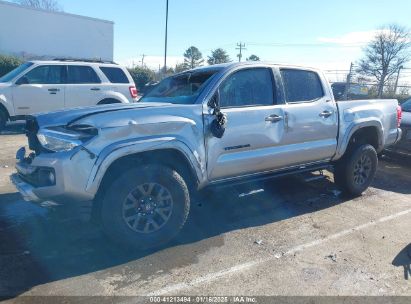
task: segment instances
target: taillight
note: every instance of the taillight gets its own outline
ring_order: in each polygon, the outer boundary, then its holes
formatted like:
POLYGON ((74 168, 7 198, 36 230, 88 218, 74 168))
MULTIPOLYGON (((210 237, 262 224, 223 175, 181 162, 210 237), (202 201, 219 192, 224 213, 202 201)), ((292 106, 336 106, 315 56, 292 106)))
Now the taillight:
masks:
POLYGON ((138 94, 138 92, 135 86, 130 86, 129 88, 130 94, 132 98, 137 98, 138 94))
POLYGON ((400 105, 398 105, 397 108, 397 127, 398 129, 401 125, 402 113, 402 109, 400 105))
POLYGON ((397 108, 397 127, 399 128, 401 124, 402 116, 402 109, 400 105, 398 105, 397 108))

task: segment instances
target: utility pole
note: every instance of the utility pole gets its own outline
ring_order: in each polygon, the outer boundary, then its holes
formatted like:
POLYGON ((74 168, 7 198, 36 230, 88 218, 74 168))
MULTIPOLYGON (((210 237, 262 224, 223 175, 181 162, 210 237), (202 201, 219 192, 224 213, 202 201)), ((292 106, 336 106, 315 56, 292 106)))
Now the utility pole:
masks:
POLYGON ((400 66, 398 69, 398 71, 395 84, 394 89, 394 95, 396 95, 398 84, 399 79, 400 75, 400 72, 402 68, 403 70, 403 66, 400 66))
POLYGON ((352 62, 350 66, 349 74, 347 75, 346 84, 344 95, 344 100, 348 100, 348 96, 350 88, 352 74, 353 68, 354 66, 352 62))
POLYGON ((166 0, 166 16, 165 33, 165 47, 164 64, 164 76, 166 75, 167 71, 167 44, 168 26, 168 12, 169 2, 170 1, 166 0))
POLYGON ((143 68, 144 66, 144 60, 146 56, 145 54, 140 55, 142 56, 141 64, 143 68))
POLYGON ((245 42, 244 44, 240 42, 241 43, 237 43, 237 47, 236 50, 239 50, 239 54, 236 56, 239 58, 239 62, 241 62, 242 56, 242 50, 246 50, 245 46, 245 42))

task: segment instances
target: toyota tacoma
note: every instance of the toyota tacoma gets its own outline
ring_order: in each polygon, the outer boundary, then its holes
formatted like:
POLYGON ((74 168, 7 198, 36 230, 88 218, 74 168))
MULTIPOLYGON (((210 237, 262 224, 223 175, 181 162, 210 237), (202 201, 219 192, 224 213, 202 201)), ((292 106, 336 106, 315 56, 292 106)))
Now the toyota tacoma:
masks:
POLYGON ((50 201, 81 206, 100 221, 105 232, 111 239, 135 248, 146 249, 166 243, 176 235, 186 222, 193 198, 200 190, 218 185, 239 183, 289 174, 314 171, 331 168, 338 186, 348 195, 359 195, 369 187, 375 174, 378 160, 377 156, 384 148, 397 142, 401 137, 400 123, 401 111, 396 100, 364 100, 336 102, 329 84, 322 72, 311 68, 256 62, 248 62, 202 67, 177 74, 163 80, 137 103, 129 105, 118 104, 84 108, 34 115, 28 118, 26 127, 30 151, 21 148, 17 153, 16 173, 11 178, 24 199, 39 202, 50 201))

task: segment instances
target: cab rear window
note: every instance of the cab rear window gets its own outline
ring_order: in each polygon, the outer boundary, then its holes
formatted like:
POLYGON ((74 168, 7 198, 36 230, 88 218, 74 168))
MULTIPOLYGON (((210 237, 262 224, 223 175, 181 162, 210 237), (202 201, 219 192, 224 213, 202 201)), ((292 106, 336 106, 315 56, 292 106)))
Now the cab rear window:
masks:
POLYGON ((119 68, 109 67, 100 67, 100 69, 105 75, 111 83, 129 83, 129 81, 126 75, 123 70, 119 68))

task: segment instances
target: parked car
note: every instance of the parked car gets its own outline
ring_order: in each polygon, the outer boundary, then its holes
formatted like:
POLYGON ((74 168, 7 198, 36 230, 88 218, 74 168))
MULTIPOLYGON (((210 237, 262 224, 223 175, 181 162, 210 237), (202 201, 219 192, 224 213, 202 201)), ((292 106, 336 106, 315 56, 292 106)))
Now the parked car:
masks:
POLYGON ((28 61, 7 74, 0 78, 0 131, 5 125, 8 120, 18 120, 23 119, 28 115, 41 112, 48 112, 61 109, 115 103, 131 103, 136 101, 137 91, 134 82, 127 69, 116 64, 99 61, 87 61, 65 60, 60 59, 51 61, 28 61))
POLYGON ((349 195, 360 195, 372 182, 377 166, 377 153, 398 141, 401 135, 397 100, 364 100, 336 103, 330 86, 323 73, 315 69, 255 62, 208 66, 183 72, 165 79, 134 105, 107 105, 32 116, 27 123, 29 147, 34 151, 28 155, 23 147, 18 152, 17 173, 10 177, 25 199, 38 202, 46 200, 88 206, 91 214, 100 221, 106 234, 117 242, 140 249, 158 246, 172 239, 184 225, 192 202, 198 191, 215 185, 242 183, 284 175, 333 168, 336 183, 349 195))
POLYGON ((402 111, 401 128, 403 132, 403 135, 400 141, 395 145, 391 146, 386 149, 387 152, 391 152, 401 154, 407 156, 411 156, 411 98, 401 104, 402 111))
MULTIPOLYGON (((347 99, 351 100, 352 99, 359 99, 364 98, 369 95, 368 94, 368 87, 365 85, 360 84, 356 83, 351 83, 349 86, 347 94, 347 99)), ((332 83, 331 87, 334 95, 334 98, 338 101, 344 100, 346 91, 347 89, 347 83, 345 82, 334 82, 336 83, 332 83)))

